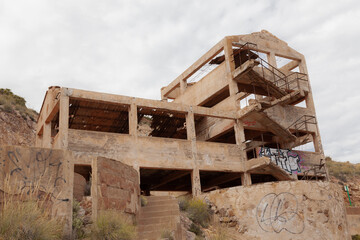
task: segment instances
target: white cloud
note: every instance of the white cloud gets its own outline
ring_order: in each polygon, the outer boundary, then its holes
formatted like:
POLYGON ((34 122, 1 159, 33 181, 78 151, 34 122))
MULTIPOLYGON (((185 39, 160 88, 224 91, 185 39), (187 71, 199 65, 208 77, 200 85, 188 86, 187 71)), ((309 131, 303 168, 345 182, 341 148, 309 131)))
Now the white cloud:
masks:
POLYGON ((167 1, 163 0, 149 1, 122 1, 70 0, 58 1, 36 0, 6 0, 0 2, 0 87, 5 87, 26 98, 29 106, 39 110, 47 87, 53 85, 57 85, 110 93, 159 99, 160 95, 160 88, 174 79, 224 36, 249 33, 266 29, 287 42, 294 48, 306 56, 325 153, 338 160, 360 161, 355 149, 360 143, 358 135, 360 130, 356 121, 360 117, 358 111, 360 83, 360 49, 357 44, 360 34, 359 30, 360 2, 355 0, 335 1, 284 1, 267 1, 263 0, 247 1, 189 1, 167 1))

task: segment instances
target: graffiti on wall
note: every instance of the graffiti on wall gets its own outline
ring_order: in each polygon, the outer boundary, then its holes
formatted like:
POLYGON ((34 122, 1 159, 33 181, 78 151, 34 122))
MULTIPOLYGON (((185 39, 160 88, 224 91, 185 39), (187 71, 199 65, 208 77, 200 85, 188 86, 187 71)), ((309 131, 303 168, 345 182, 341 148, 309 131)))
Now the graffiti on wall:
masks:
POLYGON ((286 171, 291 174, 295 173, 296 174, 301 172, 300 164, 302 160, 298 153, 295 152, 290 150, 280 149, 265 147, 261 147, 258 153, 259 158, 260 157, 264 156, 265 157, 269 157, 273 163, 277 164, 280 167, 286 171))
POLYGON ((293 234, 299 234, 303 232, 305 227, 304 222, 303 216, 301 211, 299 211, 298 202, 296 198, 293 194, 287 192, 283 192, 279 194, 271 193, 264 196, 259 203, 256 210, 256 215, 257 221, 261 229, 266 232, 272 232, 279 233, 283 231, 286 231, 293 234))
POLYGON ((28 194, 36 188, 41 192, 45 193, 53 199, 64 201, 69 201, 69 199, 65 199, 58 197, 62 187, 62 185, 67 182, 62 173, 62 165, 63 163, 62 154, 55 153, 51 150, 46 150, 42 149, 38 150, 22 151, 17 148, 7 151, 3 151, 0 167, 0 177, 4 178, 9 177, 11 184, 16 184, 19 190, 27 193, 28 194))

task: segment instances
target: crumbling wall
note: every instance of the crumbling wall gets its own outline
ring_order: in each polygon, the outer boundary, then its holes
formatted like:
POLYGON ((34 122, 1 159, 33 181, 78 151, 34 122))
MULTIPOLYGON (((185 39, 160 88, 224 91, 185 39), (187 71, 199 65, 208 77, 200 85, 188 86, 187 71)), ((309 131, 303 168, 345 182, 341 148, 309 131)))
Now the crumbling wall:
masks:
POLYGON ((358 207, 348 207, 346 208, 347 214, 347 220, 350 234, 352 235, 356 235, 356 234, 360 235, 360 208, 358 207))
POLYGON ((97 157, 93 163, 92 195, 93 199, 93 217, 96 217, 98 210, 112 209, 121 211, 134 216, 139 211, 139 200, 140 194, 139 177, 138 172, 132 167, 121 162, 115 160, 102 157, 97 157))
POLYGON ((66 223, 66 232, 71 234, 72 216, 73 179, 73 172, 72 155, 69 151, 40 148, 11 146, 0 146, 0 192, 4 192, 4 195, 15 196, 21 194, 30 194, 35 189, 38 194, 46 195, 51 204, 53 216, 64 218, 66 223))
POLYGON ((291 239, 295 240, 312 239, 350 239, 350 235, 347 224, 345 208, 341 192, 338 185, 329 182, 307 181, 283 181, 260 184, 249 186, 243 186, 213 191, 201 196, 211 202, 222 212, 232 213, 229 217, 237 219, 236 227, 240 236, 250 239, 291 239))

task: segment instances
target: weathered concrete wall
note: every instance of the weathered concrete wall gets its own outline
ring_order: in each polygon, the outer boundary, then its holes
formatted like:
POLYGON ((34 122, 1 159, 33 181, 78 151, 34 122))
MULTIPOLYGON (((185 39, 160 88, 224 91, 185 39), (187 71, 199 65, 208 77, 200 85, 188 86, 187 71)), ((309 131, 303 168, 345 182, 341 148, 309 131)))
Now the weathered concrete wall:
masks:
POLYGON ((96 217, 98 210, 112 209, 119 210, 126 213, 134 215, 139 211, 139 199, 140 195, 139 178, 138 172, 132 167, 118 161, 102 157, 98 157, 93 163, 92 184, 93 210, 94 217, 96 217))
POLYGON ((77 156, 92 154, 118 160, 135 167, 154 167, 190 169, 194 168, 195 164, 193 152, 195 153, 196 160, 199 168, 205 170, 222 170, 243 171, 242 156, 241 150, 239 146, 234 144, 215 143, 203 142, 196 142, 195 149, 192 147, 191 141, 175 139, 152 137, 135 137, 124 134, 107 133, 91 131, 77 130, 69 129, 69 149, 75 152, 77 156))
POLYGON ((356 235, 356 234, 360 235, 360 208, 358 207, 348 207, 346 208, 347 216, 347 220, 350 234, 352 235, 356 235))
POLYGON ((34 187, 41 192, 48 194, 52 203, 52 209, 53 215, 64 218, 66 223, 66 227, 65 232, 71 233, 72 217, 73 178, 73 169, 72 156, 71 152, 66 151, 41 148, 35 148, 12 146, 0 146, 0 189, 7 194, 15 194, 26 193, 32 190, 34 187))
POLYGON ((218 209, 232 209, 233 213, 238 220, 239 237, 247 239, 291 239, 295 240, 312 239, 350 239, 346 218, 346 213, 341 191, 338 185, 329 182, 301 181, 286 181, 282 182, 274 182, 249 186, 244 186, 218 190, 201 195, 216 205, 218 209))

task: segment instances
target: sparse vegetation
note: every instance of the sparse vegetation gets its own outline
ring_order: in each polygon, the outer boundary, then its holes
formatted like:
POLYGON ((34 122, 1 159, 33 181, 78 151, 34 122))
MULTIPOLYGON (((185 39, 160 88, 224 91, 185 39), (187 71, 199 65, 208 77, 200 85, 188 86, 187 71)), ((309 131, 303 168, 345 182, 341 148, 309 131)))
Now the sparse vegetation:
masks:
POLYGON ((198 236, 202 236, 202 234, 203 234, 201 229, 200 228, 197 224, 192 223, 189 229, 189 231, 194 233, 198 236))
POLYGON ((226 240, 228 239, 228 235, 227 232, 226 227, 225 227, 221 225, 219 225, 216 229, 216 234, 209 239, 212 240, 226 240))
POLYGON ((170 240, 174 240, 173 234, 172 231, 168 230, 164 230, 161 235, 161 238, 164 239, 170 240))
POLYGON ((209 223, 210 222, 212 213, 209 207, 203 200, 195 198, 191 198, 186 196, 183 196, 178 199, 179 207, 181 211, 185 211, 188 217, 192 222, 188 230, 196 234, 196 235, 198 239, 202 239, 203 233, 201 229, 201 227, 205 227, 204 228, 208 227, 209 223))
MULTIPOLYGON (((62 239, 63 229, 63 222, 58 219, 51 217, 50 207, 46 207, 48 202, 46 196, 40 197, 40 192, 38 187, 34 186, 31 190, 23 191, 14 195, 8 194, 4 194, 0 211, 0 239, 23 240, 53 240, 62 239)), ((11 185, 5 182, 5 192, 9 192, 6 189, 11 189, 11 185)))
POLYGON ((38 114, 35 110, 29 109, 25 106, 26 102, 25 99, 13 93, 10 89, 6 89, 0 88, 0 109, 3 109, 3 111, 11 113, 11 112, 15 112, 15 110, 25 119, 28 117, 34 121, 36 120, 38 114))
POLYGON ((326 165, 328 169, 330 175, 335 177, 344 182, 346 182, 351 178, 360 176, 360 164, 353 164, 349 162, 337 162, 332 160, 331 157, 326 157, 326 165))
POLYGON ((142 195, 140 196, 141 206, 146 206, 148 202, 146 197, 142 195))
POLYGON ((179 209, 182 211, 186 211, 187 207, 188 209, 189 203, 191 199, 189 196, 180 196, 178 199, 179 209))
POLYGON ((73 235, 74 239, 82 239, 86 237, 84 230, 84 218, 80 213, 80 203, 74 199, 73 202, 73 221, 72 225, 73 235))
POLYGON ((360 240, 360 235, 356 234, 357 235, 352 235, 352 240, 360 240))
POLYGON ((208 206, 203 200, 194 198, 190 200, 188 206, 186 210, 190 219, 195 223, 200 225, 203 227, 207 227, 211 218, 211 215, 210 210, 208 206))
POLYGON ((122 214, 118 212, 111 210, 107 210, 99 213, 96 221, 93 226, 92 233, 92 239, 101 240, 130 240, 136 238, 136 230, 135 226, 131 222, 131 221, 122 214))

